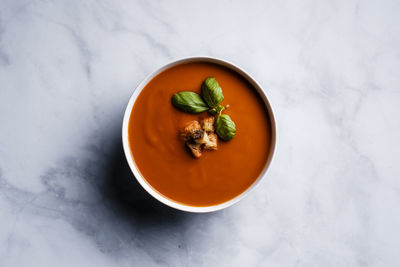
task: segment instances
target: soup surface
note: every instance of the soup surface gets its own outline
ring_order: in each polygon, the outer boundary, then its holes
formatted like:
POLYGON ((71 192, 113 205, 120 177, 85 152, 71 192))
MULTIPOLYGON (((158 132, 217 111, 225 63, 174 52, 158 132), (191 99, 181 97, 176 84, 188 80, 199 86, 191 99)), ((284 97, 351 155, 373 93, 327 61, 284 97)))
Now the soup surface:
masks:
POLYGON ((183 204, 194 206, 207 206, 216 205, 230 200, 244 191, 255 182, 262 171, 269 157, 271 142, 271 128, 268 114, 260 97, 253 87, 239 74, 225 67, 214 63, 200 62, 181 64, 170 68, 157 75, 144 88, 136 100, 130 117, 128 133, 129 143, 134 161, 140 172, 149 185, 161 194, 173 201, 183 204), (205 152, 200 159, 194 159, 179 135, 188 122, 211 116, 206 112, 199 114, 189 114, 175 108, 171 103, 171 97, 176 93, 182 91, 193 91, 200 94, 201 83, 208 77, 215 77, 222 89, 225 99, 221 104, 231 106, 223 112, 229 115, 235 123, 237 132, 233 139, 227 142, 218 139, 218 150, 205 152))

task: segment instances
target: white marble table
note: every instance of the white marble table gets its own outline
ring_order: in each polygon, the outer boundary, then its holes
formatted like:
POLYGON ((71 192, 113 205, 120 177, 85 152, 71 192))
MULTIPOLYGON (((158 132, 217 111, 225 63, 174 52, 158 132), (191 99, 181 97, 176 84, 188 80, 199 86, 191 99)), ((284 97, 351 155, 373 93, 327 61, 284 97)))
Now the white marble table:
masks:
POLYGON ((400 266, 400 17, 400 1, 120 1, 38 0, 28 1, 0 0, 0 266, 322 266, 400 266), (151 71, 174 59, 196 55, 215 56, 229 60, 246 69, 264 86, 275 110, 278 127, 277 153, 267 177, 250 196, 238 204, 221 212, 206 214, 188 214, 163 207, 148 197, 132 178, 122 155, 120 135, 121 121, 125 106, 136 85, 151 71))

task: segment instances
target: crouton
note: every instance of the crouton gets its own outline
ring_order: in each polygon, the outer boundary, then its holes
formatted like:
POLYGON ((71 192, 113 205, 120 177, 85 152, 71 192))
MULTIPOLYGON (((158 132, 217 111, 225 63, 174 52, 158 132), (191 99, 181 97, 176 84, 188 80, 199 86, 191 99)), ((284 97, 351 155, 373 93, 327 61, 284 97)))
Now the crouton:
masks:
POLYGON ((213 132, 215 131, 214 127, 214 123, 215 117, 210 117, 202 120, 201 124, 197 121, 193 121, 188 124, 183 130, 182 134, 184 138, 186 144, 192 153, 195 158, 201 157, 203 150, 217 150, 217 135, 213 132))
POLYGON ((204 149, 209 150, 217 150, 217 140, 218 138, 216 134, 212 133, 211 133, 209 134, 208 135, 208 142, 204 143, 204 149))
POLYGON ((199 144, 204 144, 208 142, 209 142, 208 134, 207 133, 203 131, 202 135, 200 136, 202 137, 196 138, 195 137, 194 141, 199 144))
POLYGON ((214 132, 215 128, 214 130, 214 124, 215 118, 213 117, 209 117, 204 119, 203 119, 201 123, 202 128, 207 132, 210 133, 210 132, 214 132))
POLYGON ((193 121, 191 122, 185 127, 183 131, 185 135, 186 134, 192 134, 196 131, 202 130, 202 128, 199 122, 197 121, 193 121))
POLYGON ((182 135, 184 138, 184 139, 186 142, 195 143, 195 140, 203 137, 204 130, 201 127, 199 122, 197 121, 191 121, 183 130, 182 135))
POLYGON ((201 157, 202 153, 201 144, 195 143, 186 143, 186 144, 192 153, 194 157, 198 158, 201 157))

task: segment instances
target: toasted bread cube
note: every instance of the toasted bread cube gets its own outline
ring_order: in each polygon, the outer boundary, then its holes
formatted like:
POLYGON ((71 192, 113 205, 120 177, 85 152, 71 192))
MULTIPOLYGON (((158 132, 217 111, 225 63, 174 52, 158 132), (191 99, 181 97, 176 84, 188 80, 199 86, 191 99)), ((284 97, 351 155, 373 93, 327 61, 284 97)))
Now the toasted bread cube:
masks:
POLYGON ((208 142, 204 143, 204 149, 209 150, 217 150, 217 140, 218 138, 216 134, 212 133, 211 133, 209 134, 208 135, 208 142))
POLYGON ((207 133, 203 131, 202 135, 201 136, 201 137, 194 139, 195 142, 199 144, 204 144, 208 142, 209 142, 208 134, 207 133))
POLYGON ((197 121, 193 121, 191 122, 184 128, 183 133, 187 135, 187 134, 191 134, 192 135, 197 131, 201 131, 202 129, 200 123, 197 121))
POLYGON ((184 138, 186 142, 194 143, 196 139, 202 138, 204 130, 201 127, 199 122, 197 121, 192 121, 185 127, 182 133, 182 135, 184 138))
POLYGON ((202 124, 202 128, 207 132, 214 132, 214 126, 215 118, 213 117, 210 117, 203 119, 201 123, 202 124))
POLYGON ((186 144, 195 158, 201 157, 203 150, 217 150, 217 144, 218 136, 214 133, 215 129, 214 127, 215 117, 209 117, 202 120, 201 124, 197 121, 193 121, 188 124, 183 130, 182 134, 185 140, 186 144))
POLYGON ((193 143, 186 143, 189 148, 191 151, 194 157, 197 158, 201 157, 202 153, 201 148, 201 144, 193 143))

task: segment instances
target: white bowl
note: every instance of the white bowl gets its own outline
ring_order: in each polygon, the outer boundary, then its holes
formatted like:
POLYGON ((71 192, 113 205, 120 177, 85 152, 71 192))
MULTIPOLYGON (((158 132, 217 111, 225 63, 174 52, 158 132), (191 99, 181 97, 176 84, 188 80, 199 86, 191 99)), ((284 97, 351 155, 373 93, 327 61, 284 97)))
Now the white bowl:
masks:
POLYGON ((200 213, 209 212, 220 210, 235 204, 249 194, 259 183, 265 176, 273 157, 276 143, 276 125, 272 109, 270 104, 260 85, 247 73, 237 66, 224 60, 210 57, 190 57, 171 62, 158 69, 145 78, 137 87, 131 97, 125 111, 122 128, 122 135, 123 147, 126 158, 131 170, 139 183, 150 195, 164 204, 176 209, 184 211, 200 213), (186 205, 172 201, 158 192, 150 186, 142 176, 134 162, 128 139, 128 126, 133 106, 138 96, 146 85, 156 76, 168 68, 184 63, 199 62, 209 62, 218 64, 228 68, 234 71, 246 79, 256 90, 262 99, 264 103, 270 119, 272 133, 271 134, 271 143, 270 154, 266 164, 262 172, 253 184, 242 193, 229 201, 216 205, 201 207, 186 205))

